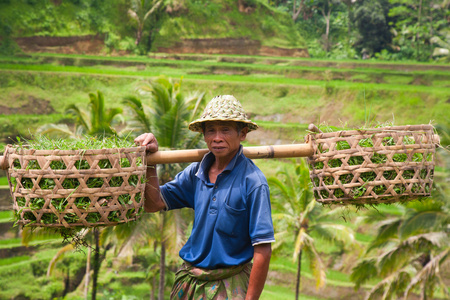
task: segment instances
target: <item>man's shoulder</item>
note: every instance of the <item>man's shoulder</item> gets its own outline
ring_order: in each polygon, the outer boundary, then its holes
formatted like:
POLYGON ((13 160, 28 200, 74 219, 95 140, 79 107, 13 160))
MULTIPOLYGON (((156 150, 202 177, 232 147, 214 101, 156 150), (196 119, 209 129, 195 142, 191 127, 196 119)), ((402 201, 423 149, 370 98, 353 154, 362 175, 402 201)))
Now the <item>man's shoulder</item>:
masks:
POLYGON ((267 180, 264 174, 254 162, 250 159, 246 157, 245 158, 244 162, 245 164, 245 170, 242 175, 245 177, 245 181, 252 184, 257 186, 262 185, 267 185, 267 180))

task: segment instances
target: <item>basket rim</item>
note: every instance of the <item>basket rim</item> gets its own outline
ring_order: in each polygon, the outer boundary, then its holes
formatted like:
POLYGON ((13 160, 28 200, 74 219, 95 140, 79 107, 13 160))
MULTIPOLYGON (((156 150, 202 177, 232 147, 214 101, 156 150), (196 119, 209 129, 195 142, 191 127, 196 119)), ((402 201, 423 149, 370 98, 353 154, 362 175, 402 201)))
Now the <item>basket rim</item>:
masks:
POLYGON ((46 150, 42 149, 24 148, 19 148, 15 146, 8 145, 6 149, 8 151, 4 154, 30 155, 43 156, 54 155, 58 156, 71 155, 87 155, 110 154, 118 154, 134 152, 140 153, 141 152, 145 152, 146 147, 144 146, 131 147, 113 148, 91 149, 62 150, 58 149, 50 149, 46 150))
POLYGON ((394 126, 390 126, 375 128, 356 129, 346 130, 342 130, 330 132, 310 132, 309 134, 313 136, 331 137, 351 135, 373 134, 377 133, 394 131, 392 132, 406 132, 429 131, 434 131, 434 126, 429 124, 423 124, 421 125, 416 125, 394 126))

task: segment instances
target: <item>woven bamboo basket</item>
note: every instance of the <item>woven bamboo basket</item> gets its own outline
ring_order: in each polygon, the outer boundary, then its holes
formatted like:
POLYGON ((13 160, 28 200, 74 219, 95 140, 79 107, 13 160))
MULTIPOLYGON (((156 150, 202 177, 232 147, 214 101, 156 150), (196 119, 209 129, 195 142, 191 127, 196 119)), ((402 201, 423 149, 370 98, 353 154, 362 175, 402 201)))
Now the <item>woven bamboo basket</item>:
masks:
POLYGON ((90 150, 40 150, 7 148, 5 155, 8 166, 7 174, 13 200, 13 208, 18 218, 18 224, 42 227, 83 227, 108 226, 136 220, 143 205, 146 167, 145 147, 90 150))
POLYGON ((402 126, 388 127, 365 130, 343 131, 327 133, 312 133, 307 136, 313 146, 314 154, 308 158, 310 169, 310 176, 316 201, 325 204, 370 204, 389 203, 410 200, 419 197, 430 196, 432 185, 435 162, 435 141, 434 128, 430 125, 416 125, 414 126, 402 126))

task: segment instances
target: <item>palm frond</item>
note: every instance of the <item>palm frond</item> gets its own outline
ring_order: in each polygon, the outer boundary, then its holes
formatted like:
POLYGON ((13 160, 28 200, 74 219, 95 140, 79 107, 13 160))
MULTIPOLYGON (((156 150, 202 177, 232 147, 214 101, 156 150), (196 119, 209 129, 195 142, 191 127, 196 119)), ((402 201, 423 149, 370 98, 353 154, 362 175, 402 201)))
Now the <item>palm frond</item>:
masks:
POLYGON ((328 241, 336 243, 344 247, 355 247, 357 244, 354 234, 353 230, 347 226, 331 223, 325 223, 321 222, 321 223, 314 224, 312 229, 322 238, 328 241))
MULTIPOLYGON (((411 290, 420 284, 426 285, 426 283, 434 278, 439 276, 440 265, 443 265, 450 255, 450 248, 448 248, 443 251, 431 259, 412 279, 406 289, 404 293, 404 299, 406 300, 411 290)), ((442 290, 448 299, 450 295, 446 285, 440 277, 439 279, 439 284, 442 288, 442 290)))
POLYGON ((402 221, 401 219, 388 219, 380 223, 377 234, 375 238, 371 243, 367 249, 367 254, 371 251, 376 248, 380 248, 393 241, 398 239, 398 229, 402 221))
POLYGON ((74 104, 70 104, 66 109, 66 114, 73 115, 75 118, 77 123, 81 125, 84 129, 86 133, 87 132, 91 131, 91 120, 87 112, 76 105, 74 104))
POLYGON ((387 299, 391 299, 393 295, 397 295, 398 291, 403 289, 407 284, 411 278, 411 273, 414 271, 409 268, 404 268, 395 273, 392 274, 386 277, 372 288, 366 296, 365 300, 380 299, 386 300, 387 299))
POLYGON ((316 289, 318 289, 324 286, 326 281, 326 274, 325 272, 326 268, 321 258, 321 256, 316 249, 314 245, 314 243, 309 243, 305 246, 303 250, 307 257, 308 257, 310 270, 311 270, 314 277, 316 281, 316 289))
POLYGON ((54 124, 50 123, 52 124, 46 124, 39 127, 36 131, 37 133, 42 135, 46 135, 53 138, 78 138, 81 136, 77 131, 73 132, 68 126, 67 124, 54 124))
POLYGON ((399 228, 400 239, 404 239, 410 236, 432 231, 443 228, 445 221, 449 218, 447 214, 442 211, 423 211, 415 214, 404 221, 399 228))
POLYGON ((294 262, 298 259, 298 255, 305 245, 305 244, 309 245, 313 243, 313 239, 307 234, 305 228, 300 228, 300 229, 296 237, 294 248, 293 257, 294 262))
POLYGON ((356 290, 357 289, 359 289, 361 285, 373 278, 374 278, 378 275, 377 262, 377 258, 364 258, 358 262, 356 266, 353 267, 352 272, 350 275, 350 280, 355 283, 356 290))
POLYGON ((123 99, 122 103, 129 107, 130 108, 132 112, 135 125, 131 127, 133 127, 140 133, 151 132, 151 123, 150 118, 146 115, 144 106, 141 100, 138 98, 134 96, 128 96, 123 99))
POLYGON ((74 246, 71 244, 67 244, 67 245, 60 249, 52 259, 49 264, 47 271, 47 277, 50 277, 58 261, 60 261, 64 256, 64 254, 74 249, 74 246))

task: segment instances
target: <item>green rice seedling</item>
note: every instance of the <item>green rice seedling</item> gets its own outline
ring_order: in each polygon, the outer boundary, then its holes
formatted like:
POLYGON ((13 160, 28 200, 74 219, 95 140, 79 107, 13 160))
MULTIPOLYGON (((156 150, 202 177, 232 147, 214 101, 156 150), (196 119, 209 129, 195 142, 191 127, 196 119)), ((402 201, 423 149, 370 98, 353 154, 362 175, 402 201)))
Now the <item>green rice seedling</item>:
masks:
POLYGON ((79 180, 74 178, 66 178, 61 184, 64 189, 76 189, 80 184, 79 180))
POLYGON ((35 160, 30 160, 27 165, 26 169, 28 170, 32 169, 33 170, 40 170, 41 168, 37 161, 35 160))
POLYGON ((332 159, 328 161, 328 166, 332 168, 341 167, 342 165, 342 161, 339 159, 332 159))
POLYGON ((375 153, 374 154, 371 158, 371 162, 377 164, 381 164, 386 163, 387 159, 387 156, 383 154, 375 153))
POLYGON ((344 197, 345 194, 344 193, 342 189, 336 189, 334 192, 334 196, 338 198, 340 198, 344 197))
MULTIPOLYGON (((71 199, 73 193, 77 192, 81 184, 80 178, 66 178, 61 183, 62 188, 73 191, 66 197, 52 198, 46 207, 44 198, 34 197, 27 202, 25 197, 16 198, 18 210, 13 213, 17 225, 19 220, 30 226, 37 222, 35 211, 44 209, 56 209, 60 214, 49 211, 44 212, 40 217, 40 223, 47 225, 58 224, 58 227, 47 227, 50 229, 60 233, 65 241, 71 241, 77 247, 86 242, 78 234, 83 228, 78 213, 66 212, 72 200, 74 206, 70 207, 79 209, 87 222, 94 225, 100 221, 102 215, 98 212, 86 212, 92 208, 91 197, 79 197, 71 199), (59 216, 62 216, 63 220, 69 224, 77 224, 77 227, 66 228, 61 226, 59 216)), ((112 162, 108 159, 100 159, 95 166, 91 166, 83 156, 84 150, 95 149, 135 148, 133 141, 115 138, 102 138, 88 137, 76 140, 50 139, 45 136, 37 136, 34 140, 30 140, 25 143, 21 140, 16 147, 20 149, 51 150, 80 150, 81 158, 74 163, 74 167, 79 170, 87 170, 93 167, 100 169, 112 169, 112 162)), ((24 175, 19 181, 24 189, 32 189, 37 182, 41 190, 51 190, 55 188, 57 181, 53 178, 45 178, 45 174, 41 179, 28 178, 24 175)), ((86 180, 87 188, 101 188, 107 183, 112 187, 121 187, 124 183, 124 177, 114 176, 108 181, 103 177, 91 177, 86 180)), ((37 160, 25 161, 25 166, 21 164, 20 160, 16 159, 13 163, 13 169, 41 170, 37 160)), ((49 170, 66 170, 67 166, 62 159, 55 159, 49 162, 49 170)), ((129 185, 137 187, 140 182, 145 183, 145 176, 131 175, 127 180, 129 185)), ((118 210, 109 212, 108 221, 113 222, 121 222, 121 212, 118 210)), ((119 196, 118 202, 125 206, 133 203, 130 193, 119 196)), ((144 210, 129 209, 126 213, 128 219, 134 218, 144 210)), ((128 158, 124 157, 119 160, 121 168, 131 168, 131 162, 128 158)), ((103 196, 98 202, 102 206, 108 206, 112 198, 111 196, 103 196)), ((18 184, 17 178, 11 177, 10 181, 15 190, 18 184)), ((136 158, 136 166, 142 166, 144 161, 140 158, 136 158)), ((140 202, 142 197, 140 192, 135 197, 135 201, 140 202)), ((36 176, 31 172, 32 176, 36 176)))
POLYGON ((55 183, 53 179, 49 178, 41 178, 41 180, 39 182, 39 187, 44 190, 51 189, 53 189, 55 187, 55 183))
POLYGON ((75 199, 74 203, 76 207, 82 209, 87 210, 91 204, 91 201, 89 197, 80 197, 75 199))
POLYGON ((132 204, 131 200, 131 196, 128 194, 121 194, 123 195, 119 195, 118 200, 120 204, 124 205, 128 204, 132 204))
POLYGON ((96 223, 100 221, 101 217, 101 215, 99 213, 95 212, 93 213, 88 213, 88 215, 86 217, 86 221, 90 223, 96 223))
POLYGON ((20 169, 22 168, 19 160, 17 159, 16 158, 13 162, 13 165, 14 169, 20 169))
POLYGON ((85 160, 81 160, 83 159, 76 161, 74 164, 75 168, 79 170, 83 170, 90 169, 90 167, 89 163, 85 160))
POLYGON ((52 213, 44 213, 41 218, 42 223, 47 224, 54 224, 58 222, 58 219, 56 215, 52 213))
POLYGON ((104 182, 103 178, 95 177, 91 177, 86 181, 86 185, 90 188, 101 188, 103 186, 104 182))
POLYGON ((346 184, 351 182, 353 180, 354 176, 353 174, 344 174, 346 175, 342 175, 339 177, 339 181, 340 180, 342 184, 346 184))
MULTIPOLYGON (((128 180, 128 183, 132 186, 136 187, 139 181, 139 177, 136 175, 131 175, 128 180)), ((143 183, 143 177, 141 180, 141 183, 143 183)))
POLYGON ((53 162, 52 160, 49 166, 52 170, 63 170, 67 169, 67 167, 64 163, 63 161, 54 160, 53 162))
POLYGON ((353 197, 355 199, 363 196, 366 192, 367 188, 365 186, 366 184, 363 185, 359 187, 356 187, 352 189, 353 197))
POLYGON ((32 189, 33 187, 33 182, 31 178, 23 178, 21 179, 21 183, 23 187, 23 188, 28 189, 32 189))
POLYGON ((119 222, 120 220, 120 212, 118 211, 113 211, 111 212, 110 212, 108 216, 108 220, 112 222, 119 222))
POLYGON ((23 197, 17 197, 16 200, 18 206, 21 207, 25 207, 26 203, 26 199, 23 197))
POLYGON ((64 216, 64 220, 68 223, 70 224, 73 223, 77 223, 79 221, 79 217, 74 213, 66 213, 64 216))
POLYGON ((353 156, 349 158, 348 163, 351 166, 361 165, 364 161, 364 158, 361 156, 353 156))
POLYGON ((32 210, 35 209, 42 209, 44 207, 45 201, 43 198, 33 198, 31 199, 30 200, 29 206, 32 210))
POLYGON ((112 177, 110 181, 109 182, 110 187, 118 187, 122 186, 123 182, 124 182, 123 177, 117 176, 119 177, 112 177))
POLYGON ((64 211, 68 203, 67 199, 63 198, 56 198, 51 200, 51 204, 59 211, 61 212, 64 211))

